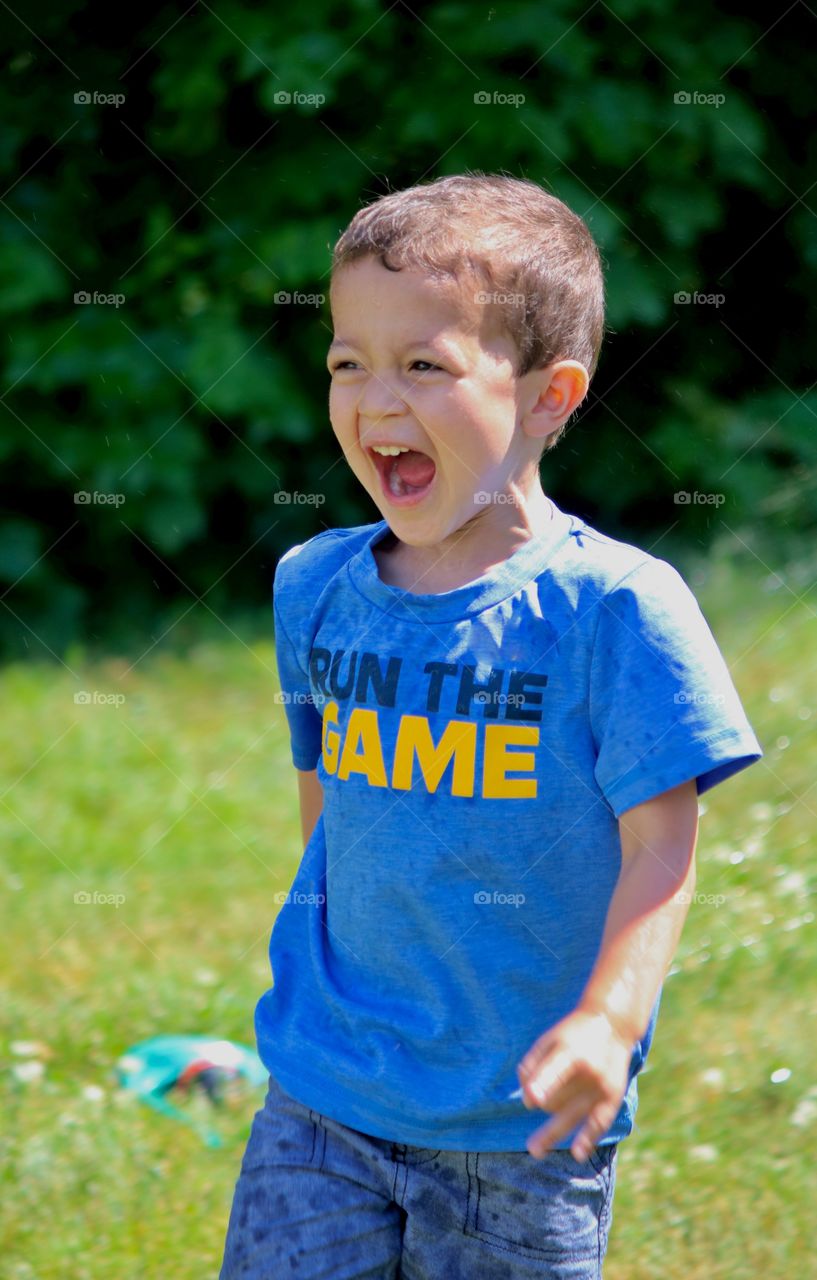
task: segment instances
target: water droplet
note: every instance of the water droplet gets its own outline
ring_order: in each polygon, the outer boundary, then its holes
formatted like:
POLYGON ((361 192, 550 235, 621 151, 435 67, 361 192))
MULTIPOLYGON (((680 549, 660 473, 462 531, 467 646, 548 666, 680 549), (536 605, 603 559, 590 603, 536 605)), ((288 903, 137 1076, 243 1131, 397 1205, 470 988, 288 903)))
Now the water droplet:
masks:
POLYGON ((772 1072, 770 1076, 770 1081, 774 1084, 782 1083, 788 1080, 792 1073, 790 1068, 779 1068, 772 1072))

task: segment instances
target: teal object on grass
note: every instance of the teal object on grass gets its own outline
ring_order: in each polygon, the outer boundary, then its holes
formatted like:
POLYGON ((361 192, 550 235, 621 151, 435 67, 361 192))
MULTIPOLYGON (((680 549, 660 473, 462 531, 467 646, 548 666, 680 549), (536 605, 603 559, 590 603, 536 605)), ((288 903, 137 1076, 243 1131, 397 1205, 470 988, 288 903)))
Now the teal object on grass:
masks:
POLYGON ((218 1103, 223 1082, 242 1077, 252 1085, 267 1084, 268 1072, 254 1050, 227 1040, 203 1036, 167 1035, 148 1039, 128 1049, 118 1060, 117 1071, 122 1087, 132 1090, 156 1110, 191 1125, 200 1135, 208 1146, 221 1146, 221 1138, 212 1130, 204 1129, 194 1120, 167 1100, 165 1095, 175 1087, 185 1089, 195 1082, 203 1087, 212 1101, 218 1103))

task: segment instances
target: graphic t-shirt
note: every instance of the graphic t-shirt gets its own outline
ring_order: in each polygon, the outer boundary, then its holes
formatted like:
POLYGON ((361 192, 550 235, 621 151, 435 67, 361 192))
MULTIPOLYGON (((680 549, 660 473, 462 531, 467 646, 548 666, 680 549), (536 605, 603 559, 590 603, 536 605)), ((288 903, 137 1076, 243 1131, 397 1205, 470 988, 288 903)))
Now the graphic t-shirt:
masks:
MULTIPOLYGON (((594 966, 622 861, 618 819, 626 810, 694 778, 700 795, 763 755, 696 598, 672 565, 596 530, 553 504, 549 528, 477 580, 440 594, 417 594, 385 584, 372 550, 390 532, 386 521, 323 532, 287 552, 276 568, 273 599, 278 666, 295 767, 318 772, 325 804, 273 928, 269 951, 275 985, 256 1004, 258 1053, 281 1088, 305 1105, 370 1135, 437 1150, 519 1150, 549 1115, 506 1098, 518 1085, 516 1065, 538 1037, 576 1007, 594 966)), ((627 1093, 603 1142, 619 1141, 631 1132, 637 1104, 637 1077, 650 1049, 661 993, 643 1038, 634 1045, 627 1093)), ((569 1147, 578 1127, 556 1145, 569 1147)))

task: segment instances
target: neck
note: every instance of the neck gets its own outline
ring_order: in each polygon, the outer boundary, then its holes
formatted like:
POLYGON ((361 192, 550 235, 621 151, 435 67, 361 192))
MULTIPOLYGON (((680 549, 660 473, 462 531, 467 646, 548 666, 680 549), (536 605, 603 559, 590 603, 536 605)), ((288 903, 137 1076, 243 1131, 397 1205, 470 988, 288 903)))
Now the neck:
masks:
POLYGON ((542 489, 537 474, 528 494, 516 489, 512 492, 513 502, 488 504, 477 510, 476 514, 435 546, 415 546, 396 542, 401 564, 400 577, 410 591, 431 594, 452 589, 480 578, 532 538, 540 536, 548 529, 552 519, 551 504, 542 489))

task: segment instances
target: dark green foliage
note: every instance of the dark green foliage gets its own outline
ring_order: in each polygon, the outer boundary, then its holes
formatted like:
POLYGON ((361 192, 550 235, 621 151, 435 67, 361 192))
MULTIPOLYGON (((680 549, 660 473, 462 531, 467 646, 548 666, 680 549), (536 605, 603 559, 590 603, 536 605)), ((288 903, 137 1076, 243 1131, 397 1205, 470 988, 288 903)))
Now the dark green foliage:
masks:
POLYGON ((694 1, 670 13, 660 0, 627 0, 587 7, 572 0, 411 6, 320 0, 305 6, 162 6, 123 38, 115 6, 31 4, 23 22, 4 13, 0 217, 0 304, 4 333, 2 421, 3 521, 0 531, 0 643, 5 653, 62 654, 79 636, 109 644, 160 631, 200 595, 220 615, 267 604, 275 557, 317 529, 378 518, 341 458, 326 412, 329 305, 280 304, 279 292, 327 295, 331 244, 363 201, 420 180, 471 168, 523 175, 545 184, 586 218, 601 247, 607 271, 610 331, 589 397, 542 472, 546 490, 607 532, 649 545, 664 533, 698 547, 730 529, 752 529, 770 545, 814 528, 817 403, 802 353, 817 271, 814 215, 809 207, 814 151, 810 65, 814 18, 797 5, 766 35, 766 22, 694 1), (674 503, 680 490, 725 495, 721 506, 674 503), (124 295, 122 305, 74 304, 77 291, 124 295), (676 292, 725 295, 721 306, 674 303, 676 292), (476 92, 525 95, 520 106, 474 103, 476 92), (124 495, 120 505, 74 503, 76 491, 124 495), (275 502, 277 490, 325 495, 324 504, 275 502), (720 106, 673 101, 681 91, 725 95, 720 106), (123 103, 74 103, 78 92, 125 95, 123 103), (323 104, 276 99, 282 93, 324 96, 323 104))

